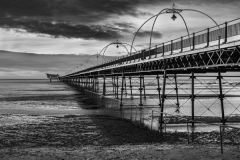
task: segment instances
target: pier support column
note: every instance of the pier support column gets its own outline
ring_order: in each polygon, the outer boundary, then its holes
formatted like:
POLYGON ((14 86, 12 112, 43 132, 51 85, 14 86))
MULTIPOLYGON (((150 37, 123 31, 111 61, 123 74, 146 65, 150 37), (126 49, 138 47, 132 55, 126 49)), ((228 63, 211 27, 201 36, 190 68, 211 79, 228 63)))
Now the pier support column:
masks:
POLYGON ((123 97, 124 89, 125 77, 123 72, 122 76, 122 80, 121 93, 120 106, 120 111, 124 110, 123 109, 123 97))
POLYGON ((104 74, 103 81, 103 99, 105 97, 106 93, 106 83, 105 79, 106 79, 104 74))
POLYGON ((143 92, 142 83, 142 78, 143 78, 141 74, 139 78, 140 78, 140 86, 139 90, 140 94, 140 104, 139 105, 141 109, 143 105, 142 100, 142 90, 143 92))
POLYGON ((119 81, 118 83, 119 77, 117 75, 116 81, 117 79, 116 92, 116 99, 119 99, 118 94, 119 84, 118 86, 119 81))
POLYGON ((159 108, 161 108, 161 91, 159 79, 160 79, 159 75, 157 75, 156 80, 157 78, 157 82, 158 88, 157 88, 159 100, 159 108))
POLYGON ((163 125, 163 118, 164 106, 164 102, 166 97, 165 93, 166 85, 167 72, 165 69, 163 77, 163 84, 162 99, 161 107, 160 120, 160 132, 162 135, 163 125))
POLYGON ((80 90, 82 90, 82 85, 83 81, 82 83, 82 77, 80 77, 80 90))
POLYGON ((143 75, 142 80, 143 85, 144 97, 143 97, 146 101, 146 95, 145 84, 144 77, 143 75))
POLYGON ((92 90, 91 88, 92 92, 94 92, 95 83, 95 79, 96 78, 92 77, 92 90))
POLYGON ((175 88, 177 100, 176 107, 177 107, 176 112, 179 113, 180 112, 179 108, 180 110, 179 104, 179 100, 178 89, 177 80, 177 76, 175 73, 174 77, 175 81, 175 88))
POLYGON ((113 85, 112 91, 115 98, 115 76, 112 76, 112 87, 113 85))
POLYGON ((222 81, 221 80, 222 78, 220 70, 218 73, 219 85, 220 94, 219 97, 221 104, 222 119, 221 122, 222 120, 223 125, 225 125, 226 120, 225 117, 224 106, 223 99, 224 101, 224 96, 222 92, 222 81))
POLYGON ((98 93, 99 87, 98 77, 95 77, 95 92, 98 93))
MULTIPOLYGON (((195 80, 194 72, 192 72, 190 77, 191 79, 191 101, 192 115, 192 121, 194 121, 194 120, 195 115, 194 110, 195 105, 194 107, 195 97, 194 88, 195 90, 194 85, 194 78, 195 80)), ((192 127, 194 127, 194 122, 192 122, 192 127)))
POLYGON ((129 76, 130 86, 131 99, 133 99, 132 89, 133 85, 132 87, 132 80, 131 82, 132 78, 133 77, 129 76))
POLYGON ((125 96, 127 96, 127 88, 126 79, 124 79, 124 84, 125 96))

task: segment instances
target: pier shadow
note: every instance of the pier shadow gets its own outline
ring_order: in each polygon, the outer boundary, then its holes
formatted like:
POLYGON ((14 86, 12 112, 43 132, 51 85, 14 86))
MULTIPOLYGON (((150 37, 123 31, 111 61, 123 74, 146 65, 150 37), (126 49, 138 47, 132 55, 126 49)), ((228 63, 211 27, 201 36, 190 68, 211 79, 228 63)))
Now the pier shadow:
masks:
POLYGON ((64 147, 79 147, 87 145, 107 146, 111 145, 134 144, 158 143, 165 142, 172 143, 176 143, 184 141, 181 137, 186 136, 183 134, 178 134, 161 136, 158 132, 153 132, 143 127, 136 126, 128 121, 106 116, 99 116, 95 115, 89 116, 85 116, 67 115, 63 117, 57 117, 49 119, 39 123, 18 124, 14 125, 4 126, 0 126, 0 129, 5 131, 0 133, 1 138, 0 143, 0 148, 17 147, 41 147, 45 146, 64 147))

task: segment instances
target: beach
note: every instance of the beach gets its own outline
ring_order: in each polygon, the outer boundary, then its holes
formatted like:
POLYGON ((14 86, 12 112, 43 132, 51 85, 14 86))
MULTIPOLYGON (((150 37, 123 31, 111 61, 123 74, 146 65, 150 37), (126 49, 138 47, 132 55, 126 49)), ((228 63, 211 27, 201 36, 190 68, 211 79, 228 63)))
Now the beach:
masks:
POLYGON ((181 133, 175 132, 166 134, 161 136, 158 132, 136 125, 128 121, 116 118, 104 116, 70 116, 70 115, 63 117, 49 117, 49 119, 38 123, 18 124, 5 126, 1 126, 0 158, 1 160, 38 159, 50 160, 69 159, 165 159, 216 159, 240 159, 239 144, 224 144, 224 154, 220 154, 220 146, 215 133, 215 141, 214 137, 203 133, 207 138, 203 138, 201 142, 196 141, 190 144, 187 144, 187 137, 186 133, 181 133))
POLYGON ((90 108, 82 100, 84 96, 77 90, 60 82, 52 83, 45 81, 5 81, 1 83, 0 110, 0 160, 39 159, 39 160, 86 159, 170 159, 240 159, 239 149, 240 139, 240 132, 237 130, 226 130, 224 136, 224 154, 221 154, 220 145, 220 135, 218 131, 206 132, 198 132, 194 133, 194 141, 192 141, 192 133, 190 133, 190 144, 188 144, 188 136, 186 132, 172 131, 162 135, 156 130, 152 131, 148 128, 136 122, 130 120, 112 116, 103 115, 100 109, 96 108, 90 108))

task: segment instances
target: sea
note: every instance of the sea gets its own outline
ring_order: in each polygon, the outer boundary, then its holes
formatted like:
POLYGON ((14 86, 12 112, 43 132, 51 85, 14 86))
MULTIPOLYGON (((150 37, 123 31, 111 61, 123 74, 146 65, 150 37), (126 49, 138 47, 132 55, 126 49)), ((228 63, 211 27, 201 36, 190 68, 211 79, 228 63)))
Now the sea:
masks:
MULTIPOLYGON (((159 126, 158 120, 155 118, 159 116, 160 108, 156 105, 160 104, 156 98, 151 98, 149 95, 146 100, 142 99, 145 106, 153 106, 151 107, 145 107, 144 109, 134 108, 134 106, 138 106, 140 99, 135 97, 133 101, 127 96, 123 97, 125 106, 123 108, 123 112, 121 112, 115 107, 119 105, 119 99, 117 103, 111 96, 112 101, 105 102, 107 107, 97 107, 99 104, 94 104, 86 103, 86 96, 82 92, 71 86, 62 82, 56 81, 51 82, 47 79, 26 79, 24 80, 0 80, 0 125, 10 125, 18 123, 26 123, 34 121, 40 121, 48 117, 55 116, 78 115, 87 115, 98 114, 112 116, 128 119, 134 122, 140 122, 152 129, 158 130, 159 126), (94 106, 96 107, 89 107, 89 105, 94 106)), ((219 98, 198 98, 195 103, 195 116, 217 117, 221 118, 221 106, 219 98)), ((240 91, 240 86, 235 81, 230 83, 234 83, 234 87, 228 87, 233 85, 231 84, 224 83, 224 93, 229 92, 232 96, 225 98, 224 103, 225 113, 230 120, 231 116, 240 116, 240 98, 237 96, 240 91)), ((179 100, 180 106, 179 111, 176 111, 175 99, 170 99, 165 101, 166 106, 164 112, 174 116, 191 115, 191 98, 180 98, 179 100)), ((167 129, 171 131, 187 131, 186 124, 168 124, 167 129)), ((204 131, 219 130, 218 126, 212 126, 204 124, 198 126, 198 131, 204 131)), ((182 84, 182 88, 186 88, 185 91, 180 91, 180 95, 188 89, 191 84, 185 83, 185 87, 182 84)), ((210 87, 213 92, 218 88, 213 82, 210 87)), ((150 95, 154 92, 156 95, 156 91, 151 91, 157 88, 153 88, 146 91, 150 95)), ((138 89, 133 87, 133 92, 139 92, 138 89)), ((199 91, 203 90, 198 83, 199 91)), ((106 90, 111 90, 111 86, 106 90)), ((169 88, 167 92, 172 92, 169 88)), ((147 88, 151 88, 151 84, 150 86, 147 88)))

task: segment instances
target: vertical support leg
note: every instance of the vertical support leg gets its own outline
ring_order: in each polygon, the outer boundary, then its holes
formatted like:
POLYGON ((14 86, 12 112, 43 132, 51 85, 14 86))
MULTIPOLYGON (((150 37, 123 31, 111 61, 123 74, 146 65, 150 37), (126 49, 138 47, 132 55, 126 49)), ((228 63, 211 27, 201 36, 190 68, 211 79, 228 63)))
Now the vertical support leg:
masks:
POLYGON ((103 97, 105 97, 106 91, 106 83, 105 79, 106 79, 104 74, 103 81, 103 97))
POLYGON ((146 92, 145 87, 144 76, 142 77, 143 81, 142 79, 144 93, 144 97, 142 98, 146 99, 146 92))
POLYGON ((91 83, 91 79, 92 78, 88 77, 88 86, 87 90, 90 90, 91 83))
POLYGON ((89 77, 86 77, 86 83, 87 81, 86 86, 86 90, 89 90, 89 77))
MULTIPOLYGON (((191 101, 192 115, 192 121, 194 121, 195 114, 194 111, 194 104, 195 100, 194 85, 194 78, 195 80, 194 72, 190 73, 192 74, 190 78, 191 78, 191 101)), ((194 127, 194 122, 192 122, 192 127, 194 127)))
POLYGON ((121 97, 120 101, 121 99, 120 104, 120 111, 122 111, 123 107, 123 97, 124 87, 125 77, 123 72, 122 76, 122 80, 121 93, 121 97))
POLYGON ((166 70, 164 71, 163 84, 162 99, 161 107, 160 120, 160 132, 162 135, 163 123, 163 117, 164 105, 165 97, 166 97, 165 93, 166 85, 167 71, 166 70))
POLYGON ((94 91, 94 77, 92 77, 91 80, 91 91, 94 91))
POLYGON ((115 76, 112 76, 112 80, 113 90, 114 97, 115 95, 115 76))
POLYGON ((81 90, 83 90, 84 86, 84 79, 85 78, 81 77, 81 90))
POLYGON ((133 99, 132 88, 133 87, 132 84, 132 78, 133 77, 129 76, 130 86, 131 98, 132 99, 133 99))
POLYGON ((117 80, 116 93, 116 99, 120 98, 118 96, 118 92, 119 84, 118 86, 119 81, 118 83, 119 77, 117 75, 117 79, 115 80, 117 80))
POLYGON ((87 78, 88 82, 87 90, 90 90, 91 80, 91 78, 89 77, 87 78))
POLYGON ((180 112, 179 109, 180 109, 179 106, 179 100, 178 89, 177 80, 177 76, 175 73, 174 77, 175 81, 175 88, 177 100, 176 107, 177 107, 176 112, 179 113, 180 112))
POLYGON ((127 96, 127 88, 126 79, 123 80, 125 80, 124 83, 125 81, 124 86, 125 92, 125 96, 127 96))
POLYGON ((81 77, 79 77, 79 90, 81 90, 81 77))
POLYGON ((86 83, 85 82, 85 78, 84 76, 82 80, 83 82, 83 86, 82 90, 84 91, 86 83))
POLYGON ((96 77, 95 82, 95 92, 98 93, 99 91, 99 84, 98 77, 96 77))
POLYGON ((156 79, 157 77, 157 82, 158 88, 157 88, 159 100, 159 108, 161 108, 161 91, 159 79, 160 79, 159 75, 157 75, 156 79))
POLYGON ((219 96, 221 104, 222 119, 223 126, 224 124, 225 126, 226 119, 225 119, 224 104, 223 105, 224 96, 222 92, 222 81, 221 80, 222 78, 220 70, 218 73, 219 84, 220 94, 219 96))
POLYGON ((143 91, 142 84, 142 75, 140 75, 140 86, 139 90, 140 94, 140 104, 139 105, 141 109, 143 105, 142 100, 142 89, 143 91))
POLYGON ((91 91, 94 92, 95 80, 93 76, 92 78, 92 82, 91 91))

